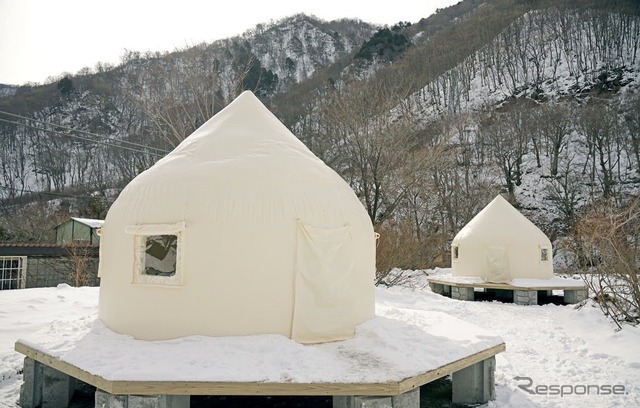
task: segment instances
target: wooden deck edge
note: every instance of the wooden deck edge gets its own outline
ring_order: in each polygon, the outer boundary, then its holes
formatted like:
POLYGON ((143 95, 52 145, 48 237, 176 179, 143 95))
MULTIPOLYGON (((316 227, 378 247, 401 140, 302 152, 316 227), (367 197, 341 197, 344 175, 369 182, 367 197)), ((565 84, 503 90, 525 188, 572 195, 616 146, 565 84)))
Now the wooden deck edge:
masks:
POLYGON ((382 396, 392 396, 401 394, 432 381, 481 361, 507 349, 504 343, 498 345, 417 376, 408 378, 397 382, 373 383, 278 383, 256 382, 207 382, 145 381, 111 381, 90 373, 75 366, 19 342, 15 342, 16 351, 41 363, 98 388, 111 394, 148 395, 266 395, 278 396, 282 395, 293 396, 332 395, 341 396, 359 395, 382 396))
POLYGON ((502 343, 491 348, 483 350, 472 355, 455 361, 420 375, 403 380, 400 384, 400 394, 404 393, 428 383, 465 368, 496 355, 497 354, 506 351, 506 343, 502 343))
POLYGON ((535 287, 517 286, 507 284, 482 282, 474 283, 455 282, 438 279, 427 278, 428 282, 432 283, 458 287, 471 287, 510 290, 523 290, 527 291, 542 290, 587 290, 587 286, 564 286, 560 285, 554 286, 535 287))
POLYGON ((92 374, 75 366, 60 360, 41 351, 35 349, 18 341, 15 343, 14 350, 28 357, 45 365, 53 368, 63 373, 108 392, 112 394, 112 382, 98 376, 92 374))

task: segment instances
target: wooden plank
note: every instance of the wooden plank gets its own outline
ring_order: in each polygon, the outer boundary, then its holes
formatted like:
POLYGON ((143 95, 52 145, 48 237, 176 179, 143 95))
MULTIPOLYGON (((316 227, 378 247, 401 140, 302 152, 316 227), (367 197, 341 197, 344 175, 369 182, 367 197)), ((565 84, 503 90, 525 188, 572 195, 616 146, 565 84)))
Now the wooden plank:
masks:
POLYGON ((16 351, 41 363, 57 370, 63 373, 87 383, 108 392, 111 392, 111 382, 99 376, 94 375, 75 366, 60 360, 43 352, 39 351, 19 342, 15 342, 15 351, 16 351))
POLYGON ((112 394, 145 395, 280 395, 302 396, 307 395, 354 395, 391 396, 398 395, 488 358, 500 352, 505 351, 506 347, 504 343, 498 345, 413 377, 406 378, 397 382, 373 383, 295 383, 291 382, 279 383, 255 382, 189 382, 161 381, 111 381, 95 375, 17 341, 15 345, 15 350, 39 362, 112 394))
POLYGON ((428 383, 465 368, 491 357, 506 350, 505 342, 500 344, 489 349, 484 350, 467 357, 458 360, 438 368, 416 376, 403 380, 400 384, 400 393, 404 393, 428 383))
POLYGON ((165 382, 161 381, 153 382, 139 381, 141 382, 114 382, 112 394, 154 395, 158 394, 175 395, 257 395, 311 396, 330 395, 367 395, 392 396, 400 394, 400 387, 398 382, 379 383, 278 383, 256 382, 165 382))
POLYGON ((473 283, 454 282, 435 278, 427 278, 429 283, 441 284, 449 286, 462 287, 485 288, 495 289, 535 291, 540 290, 585 290, 587 289, 586 285, 580 286, 568 286, 564 285, 548 286, 539 286, 529 287, 513 285, 502 283, 481 282, 473 283))

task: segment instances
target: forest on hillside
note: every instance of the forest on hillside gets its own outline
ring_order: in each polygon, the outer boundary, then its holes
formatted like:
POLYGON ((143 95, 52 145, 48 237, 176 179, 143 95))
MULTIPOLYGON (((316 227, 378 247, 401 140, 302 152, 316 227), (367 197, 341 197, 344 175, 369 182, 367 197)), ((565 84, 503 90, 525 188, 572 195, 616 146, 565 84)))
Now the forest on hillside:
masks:
POLYGON ((350 184, 364 205, 380 237, 377 259, 380 280, 393 267, 417 269, 449 265, 449 244, 457 232, 497 194, 503 194, 550 237, 555 247, 556 270, 569 272, 606 266, 632 270, 640 258, 640 55, 640 7, 636 1, 465 0, 416 23, 401 22, 391 27, 378 27, 356 20, 322 21, 302 14, 267 24, 236 37, 165 54, 126 53, 117 67, 102 65, 53 78, 48 84, 3 88, 0 98, 0 165, 2 169, 0 240, 7 242, 45 242, 51 239, 51 227, 70 215, 102 219, 123 185, 157 161, 246 88, 253 91, 293 133, 350 184))

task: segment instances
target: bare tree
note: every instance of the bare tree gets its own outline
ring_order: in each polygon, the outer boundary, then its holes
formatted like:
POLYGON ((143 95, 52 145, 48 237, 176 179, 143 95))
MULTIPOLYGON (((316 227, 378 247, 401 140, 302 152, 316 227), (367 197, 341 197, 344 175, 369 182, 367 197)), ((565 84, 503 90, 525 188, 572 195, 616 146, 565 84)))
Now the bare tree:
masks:
POLYGON ((620 163, 622 148, 620 136, 620 126, 618 121, 616 112, 606 104, 602 103, 593 103, 582 110, 580 121, 580 126, 585 135, 591 163, 591 181, 594 182, 597 178, 602 188, 603 197, 607 198, 614 195, 614 187, 616 183, 616 171, 620 163))
POLYGON ((573 234, 580 253, 585 255, 589 273, 584 275, 586 282, 605 315, 609 316, 619 327, 625 322, 637 325, 640 321, 640 197, 628 197, 623 206, 616 207, 609 201, 605 201, 599 205, 595 205, 582 216, 573 234))
POLYGON ((489 145, 496 164, 500 169, 510 196, 514 196, 516 186, 521 184, 522 170, 522 158, 526 152, 528 136, 523 129, 524 125, 524 113, 520 110, 511 112, 495 114, 490 120, 490 122, 481 127, 480 131, 484 134, 489 145))
POLYGON ((568 109, 564 106, 547 103, 537 110, 536 120, 538 133, 542 142, 546 147, 546 152, 549 157, 550 163, 550 174, 555 177, 558 173, 558 165, 561 152, 566 148, 568 135, 571 128, 571 123, 568 109))
POLYGON ((70 260, 70 274, 69 279, 75 287, 88 286, 91 284, 90 273, 89 269, 91 265, 91 250, 93 249, 85 244, 73 243, 67 246, 67 250, 70 260))
POLYGON ((379 225, 394 214, 410 187, 418 181, 418 170, 428 167, 431 163, 429 159, 438 149, 437 143, 429 148, 424 147, 419 139, 419 123, 416 118, 406 113, 401 116, 394 116, 393 111, 403 98, 396 88, 386 79, 375 78, 374 80, 355 82, 346 89, 337 91, 327 100, 322 109, 326 123, 326 130, 332 133, 329 137, 333 140, 332 156, 329 161, 351 185, 362 200, 373 223, 379 225))
POLYGON ((169 146, 174 147, 206 121, 214 115, 216 108, 216 95, 218 71, 217 62, 207 59, 207 54, 199 53, 197 49, 190 49, 176 54, 172 57, 167 56, 160 60, 149 60, 145 70, 128 70, 126 80, 126 88, 129 99, 142 109, 150 120, 155 132, 160 135, 169 146))
POLYGON ((55 242, 55 232, 54 228, 70 216, 66 212, 56 208, 47 202, 40 202, 36 201, 28 204, 17 209, 7 207, 3 208, 2 221, 6 230, 10 233, 14 241, 19 242, 44 243, 50 243, 55 242))
POLYGON ((635 168, 638 173, 640 173, 640 115, 637 113, 640 112, 640 97, 636 97, 629 105, 624 114, 625 122, 628 129, 629 141, 626 145, 630 157, 635 160, 635 168))

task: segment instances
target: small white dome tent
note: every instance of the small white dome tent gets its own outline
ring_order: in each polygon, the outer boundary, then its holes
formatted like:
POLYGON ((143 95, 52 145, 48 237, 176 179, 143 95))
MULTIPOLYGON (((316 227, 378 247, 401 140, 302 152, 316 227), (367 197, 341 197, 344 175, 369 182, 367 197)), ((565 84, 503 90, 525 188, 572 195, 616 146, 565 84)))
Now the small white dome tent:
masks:
POLYGON ((309 150, 250 92, 246 91, 187 138, 169 154, 129 183, 109 210, 101 234, 99 318, 112 330, 146 340, 162 340, 192 335, 225 336, 265 334, 280 334, 302 343, 313 343, 343 339, 353 336, 356 325, 374 317, 375 239, 371 222, 364 208, 348 184, 309 150))
POLYGON ((485 282, 502 283, 509 282, 513 279, 553 279, 552 245, 546 235, 507 201, 502 196, 498 195, 457 233, 451 244, 452 276, 481 277, 485 282))

